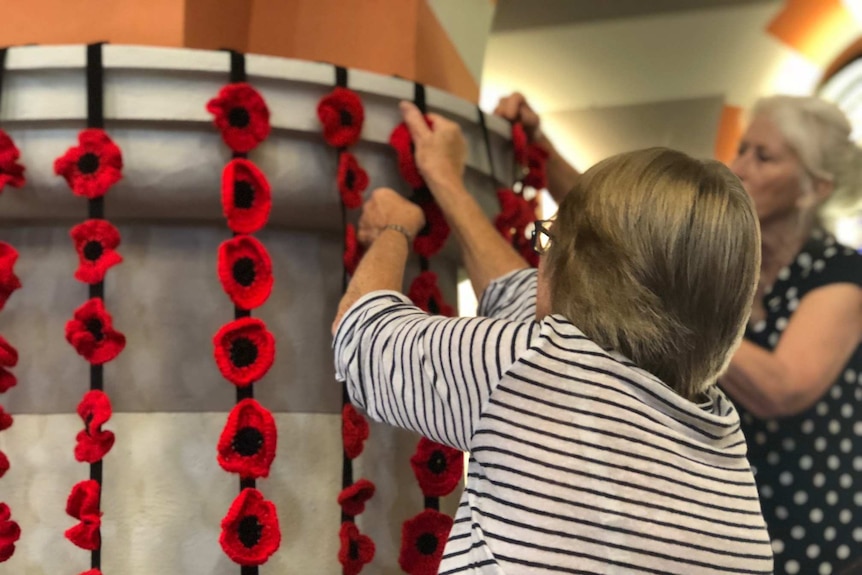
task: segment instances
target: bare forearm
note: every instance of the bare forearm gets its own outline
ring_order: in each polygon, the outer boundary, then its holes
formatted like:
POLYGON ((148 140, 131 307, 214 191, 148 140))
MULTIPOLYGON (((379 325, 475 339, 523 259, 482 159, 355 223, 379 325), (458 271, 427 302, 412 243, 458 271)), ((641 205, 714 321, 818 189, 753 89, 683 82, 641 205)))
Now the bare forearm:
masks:
POLYGON ((465 267, 476 294, 480 296, 490 282, 512 271, 529 267, 527 263, 503 238, 493 226, 474 198, 468 193, 461 182, 449 181, 429 184, 460 246, 465 267))
POLYGON ((392 229, 383 231, 364 256, 350 282, 346 291, 339 304, 337 314, 332 326, 333 335, 345 312, 356 302, 367 293, 379 290, 391 290, 398 291, 402 290, 404 272, 408 255, 408 243, 404 235, 392 229))
POLYGON ((540 147, 548 152, 549 156, 546 165, 546 173, 548 185, 548 190, 554 200, 559 204, 568 193, 575 185, 580 174, 566 159, 562 157, 551 141, 544 135, 540 135, 536 143, 540 147))
POLYGON ((810 405, 811 400, 803 394, 794 393, 790 375, 785 367, 772 353, 745 340, 736 352, 728 369, 720 379, 721 386, 731 397, 734 401, 759 418, 768 418, 786 416, 800 412, 810 405))

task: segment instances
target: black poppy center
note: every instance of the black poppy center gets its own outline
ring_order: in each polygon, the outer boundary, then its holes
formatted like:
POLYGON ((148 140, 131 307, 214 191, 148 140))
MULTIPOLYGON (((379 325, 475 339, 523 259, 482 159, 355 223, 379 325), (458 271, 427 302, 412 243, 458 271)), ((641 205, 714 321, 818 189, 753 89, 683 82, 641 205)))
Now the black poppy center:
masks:
POLYGON ((355 173, 351 170, 347 170, 345 177, 345 182, 346 186, 349 190, 353 190, 355 183, 355 173))
POLYGON ((438 544, 438 540, 436 536, 430 533, 423 533, 417 540, 417 547, 420 553, 424 555, 432 555, 436 551, 438 544))
POLYGON ((228 121, 231 126, 237 128, 245 128, 250 122, 250 116, 247 110, 242 107, 233 107, 228 114, 228 121))
MULTIPOLYGON (((445 458, 440 452, 436 452, 433 456, 431 461, 429 461, 429 469, 431 469, 433 473, 442 473, 445 469, 446 465, 445 458), (439 458, 443 460, 442 463, 435 463, 434 458, 435 456, 439 456, 439 458), (433 465, 442 466, 441 471, 434 471, 433 465)), ((435 298, 431 297, 428 301, 428 309, 430 313, 435 315, 440 313, 440 308, 435 298)))
POLYGON ((80 157, 77 163, 78 170, 83 174, 91 174, 97 171, 99 167, 99 156, 93 153, 86 153, 80 157))
POLYGON ((254 455, 260 450, 263 445, 264 439, 261 431, 253 427, 243 427, 237 431, 233 438, 232 445, 233 449, 242 456, 247 457, 254 455))
POLYGON ((238 536, 240 541, 245 547, 250 549, 257 545, 262 537, 263 527, 256 516, 251 515, 243 518, 240 522, 238 528, 238 536))
POLYGON ((244 287, 248 287, 254 282, 256 275, 254 261, 248 257, 241 257, 233 265, 232 270, 232 274, 235 281, 244 287))
POLYGON ((252 207, 254 196, 254 188, 250 182, 244 181, 236 181, 234 184, 234 203, 237 208, 247 209, 252 207))
POLYGON ((246 367, 254 363, 258 356, 258 350, 256 344, 246 337, 241 337, 234 340, 231 344, 230 350, 231 362, 237 367, 241 368, 246 367))
POLYGON ((421 236, 424 237, 430 234, 431 230, 431 226, 430 222, 426 221, 426 222, 422 229, 418 232, 417 236, 421 236))
POLYGON ((96 318, 92 318, 85 322, 86 328, 94 337, 97 341, 101 341, 104 337, 103 326, 102 321, 96 318))
POLYGON ((95 261, 99 259, 102 255, 104 250, 102 245, 100 242, 93 240, 87 242, 83 249, 83 253, 86 259, 90 261, 95 261))
MULTIPOLYGON (((436 449, 432 454, 428 461, 428 469, 434 474, 440 474, 446 471, 447 467, 447 460, 442 451, 436 449)), ((429 307, 436 307, 436 303, 432 298, 429 302, 429 307)))
POLYGON ((353 118, 351 114, 346 110, 339 110, 340 122, 342 126, 352 126, 353 122, 353 118))
POLYGON ((351 560, 357 560, 359 557, 359 546, 358 542, 354 540, 350 540, 349 544, 349 548, 348 555, 351 560))

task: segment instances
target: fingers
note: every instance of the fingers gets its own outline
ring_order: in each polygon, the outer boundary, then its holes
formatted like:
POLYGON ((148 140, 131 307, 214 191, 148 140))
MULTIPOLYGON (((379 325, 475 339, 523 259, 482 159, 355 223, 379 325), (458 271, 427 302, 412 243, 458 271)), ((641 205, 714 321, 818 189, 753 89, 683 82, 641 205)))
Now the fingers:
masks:
POLYGON ((513 122, 520 121, 521 108, 528 105, 525 98, 522 94, 516 92, 501 99, 493 113, 513 122))
POLYGON ((426 123, 421 111, 411 102, 403 101, 399 104, 403 119, 414 141, 420 138, 431 134, 431 130, 426 123))

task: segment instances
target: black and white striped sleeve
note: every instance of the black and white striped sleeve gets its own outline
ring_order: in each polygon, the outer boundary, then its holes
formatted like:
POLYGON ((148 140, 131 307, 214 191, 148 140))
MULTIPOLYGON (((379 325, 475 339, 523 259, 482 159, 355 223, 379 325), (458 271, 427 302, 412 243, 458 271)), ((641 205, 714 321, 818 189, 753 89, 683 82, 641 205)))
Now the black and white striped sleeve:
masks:
POLYGON ((511 272, 491 282, 482 294, 478 308, 477 315, 519 321, 527 321, 535 318, 536 311, 537 269, 527 268, 511 272))
POLYGON ((519 322, 489 318, 448 318, 428 315, 417 308, 403 295, 393 291, 376 291, 364 296, 349 309, 338 326, 334 341, 336 377, 346 383, 352 401, 363 409, 374 419, 417 432, 433 440, 467 451, 476 426, 491 393, 505 373, 539 335, 539 324, 534 321, 519 322))

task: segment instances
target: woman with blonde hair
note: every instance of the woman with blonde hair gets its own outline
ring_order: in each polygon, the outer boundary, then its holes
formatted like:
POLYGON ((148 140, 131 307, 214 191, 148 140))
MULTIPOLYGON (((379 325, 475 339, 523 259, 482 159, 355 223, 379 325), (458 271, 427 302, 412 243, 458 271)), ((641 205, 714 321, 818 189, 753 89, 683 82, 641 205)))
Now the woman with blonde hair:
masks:
POLYGON ((362 210, 359 237, 369 248, 352 279, 333 324, 336 372, 346 383, 352 400, 376 418, 470 453, 468 481, 440 563, 440 574, 473 573, 569 573, 772 574, 772 553, 736 411, 715 383, 742 336, 759 269, 759 232, 752 202, 728 168, 665 149, 644 150, 609 158, 582 175, 553 220, 536 222, 533 248, 543 256, 535 271, 502 239, 463 184, 465 144, 457 124, 434 114, 430 128, 416 107, 405 102, 401 109, 414 141, 418 167, 459 241, 466 269, 480 298, 479 318, 427 316, 400 293, 410 243, 424 224, 422 211, 390 189, 376 190, 362 210))

